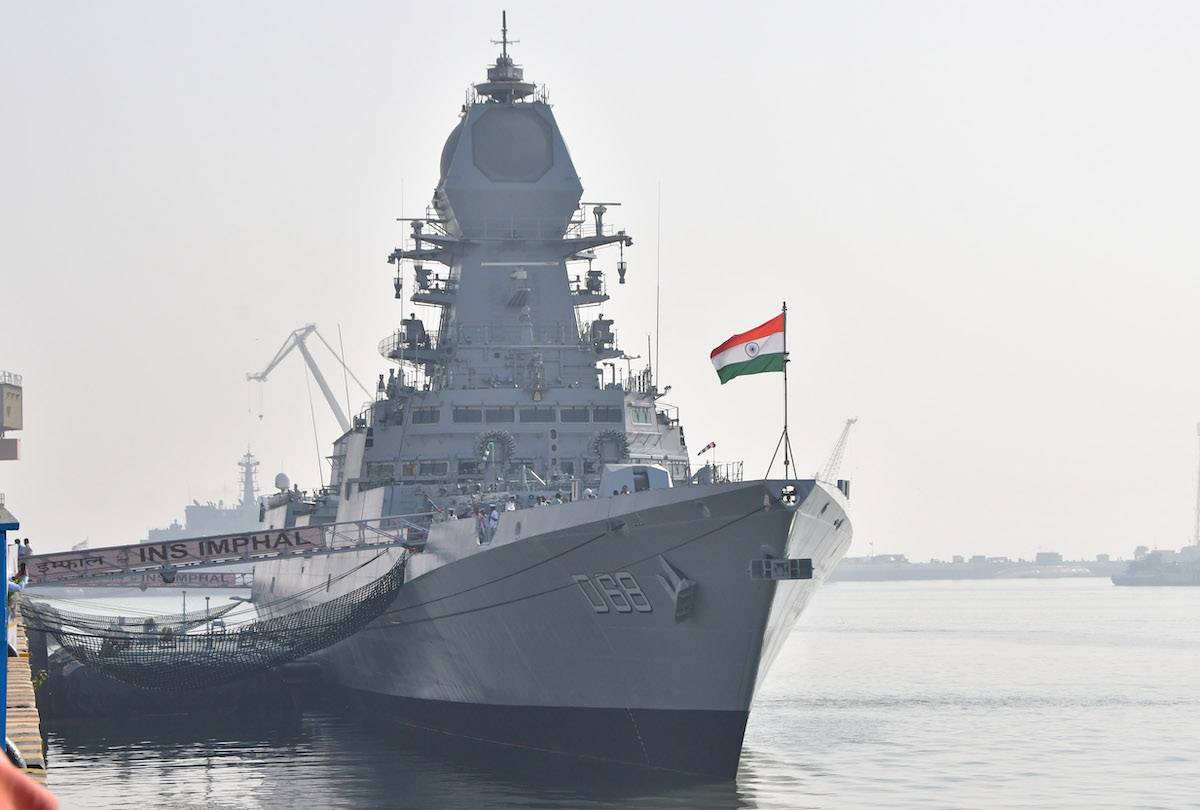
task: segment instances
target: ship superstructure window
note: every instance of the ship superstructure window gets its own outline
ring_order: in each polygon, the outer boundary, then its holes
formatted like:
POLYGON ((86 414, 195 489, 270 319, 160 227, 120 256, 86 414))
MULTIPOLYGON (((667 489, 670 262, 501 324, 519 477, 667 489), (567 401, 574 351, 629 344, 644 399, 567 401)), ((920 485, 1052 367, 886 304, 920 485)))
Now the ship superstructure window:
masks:
POLYGON ((595 406, 593 409, 593 420, 596 422, 623 422, 623 418, 622 408, 618 406, 595 406))
POLYGON ((473 476, 481 474, 480 463, 478 460, 460 460, 457 465, 458 473, 461 476, 473 476))
POLYGON ((520 421, 524 423, 529 422, 556 422, 556 417, 555 408, 551 407, 534 406, 520 408, 520 421))
POLYGON ((389 462, 370 462, 367 464, 366 475, 369 481, 376 482, 386 481, 393 478, 395 469, 393 463, 389 462))
POLYGON ((590 412, 588 406, 573 406, 571 407, 562 407, 560 410, 560 417, 562 422, 581 423, 585 423, 589 421, 590 417, 590 412))
POLYGON ((510 406, 506 407, 490 407, 484 409, 485 421, 489 423, 511 423, 515 421, 515 409, 510 406))
POLYGON ((421 461, 419 464, 419 475, 422 477, 443 477, 447 475, 448 471, 448 461, 421 461))
POLYGON ((455 407, 453 410, 453 421, 457 423, 479 423, 483 421, 483 409, 479 407, 455 407))
POLYGON ((440 408, 434 407, 414 407, 411 412, 411 424, 431 424, 438 423, 440 419, 440 408))
POLYGON ((636 424, 652 424, 652 409, 647 406, 630 406, 632 422, 636 424))
POLYGON ((634 492, 648 491, 650 487, 649 473, 644 469, 640 468, 634 468, 633 473, 634 485, 634 492))
POLYGON ((559 464, 560 469, 563 474, 569 476, 573 476, 575 471, 575 466, 573 461, 561 461, 559 464))

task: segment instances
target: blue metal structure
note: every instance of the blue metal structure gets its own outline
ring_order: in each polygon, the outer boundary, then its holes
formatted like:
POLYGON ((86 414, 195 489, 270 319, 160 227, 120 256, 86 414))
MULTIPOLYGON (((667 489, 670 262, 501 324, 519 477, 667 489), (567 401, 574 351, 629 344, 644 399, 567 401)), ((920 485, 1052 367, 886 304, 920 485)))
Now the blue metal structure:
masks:
MULTIPOLYGON (((7 607, 8 603, 7 584, 9 575, 7 563, 8 555, 8 532, 19 530, 20 526, 16 518, 0 502, 0 547, 3 551, 0 555, 0 577, 6 584, 5 635, 7 639, 8 616, 7 607)), ((7 697, 7 660, 6 665, 0 668, 0 695, 7 697)), ((7 722, 7 703, 5 709, 0 715, 0 738, 6 738, 7 722)))

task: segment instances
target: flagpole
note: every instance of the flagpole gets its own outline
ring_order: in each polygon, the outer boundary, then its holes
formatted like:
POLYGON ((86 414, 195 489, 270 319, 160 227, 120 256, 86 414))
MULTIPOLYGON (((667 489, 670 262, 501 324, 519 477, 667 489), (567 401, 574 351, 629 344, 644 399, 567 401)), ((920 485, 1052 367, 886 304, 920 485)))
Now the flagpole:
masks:
POLYGON ((784 318, 783 341, 784 364, 783 369, 783 397, 784 413, 783 430, 784 458, 785 480, 791 480, 790 471, 791 454, 790 449, 790 441, 788 433, 788 386, 787 367, 789 360, 787 349, 787 307, 785 299, 782 304, 782 311, 784 318))

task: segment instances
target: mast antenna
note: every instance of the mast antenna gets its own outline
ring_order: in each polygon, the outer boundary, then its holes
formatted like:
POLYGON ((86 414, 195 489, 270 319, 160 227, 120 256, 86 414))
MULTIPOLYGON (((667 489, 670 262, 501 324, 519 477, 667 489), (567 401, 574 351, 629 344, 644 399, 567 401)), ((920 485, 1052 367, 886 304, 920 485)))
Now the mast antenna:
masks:
POLYGON ((508 40, 507 27, 506 10, 502 10, 502 40, 491 40, 492 44, 502 44, 502 60, 508 60, 507 47, 510 44, 519 44, 519 40, 508 40))
POLYGON ((659 358, 661 295, 661 225, 662 221, 661 194, 661 179, 658 184, 657 205, 656 245, 655 336, 654 358, 652 384, 656 386, 660 379, 659 358))

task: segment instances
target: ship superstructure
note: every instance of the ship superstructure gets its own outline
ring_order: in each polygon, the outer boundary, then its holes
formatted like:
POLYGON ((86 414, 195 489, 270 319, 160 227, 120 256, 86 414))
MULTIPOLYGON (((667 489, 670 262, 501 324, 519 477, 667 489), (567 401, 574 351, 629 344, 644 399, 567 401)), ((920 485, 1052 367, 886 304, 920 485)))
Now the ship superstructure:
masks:
MULTIPOLYGON (((409 241, 392 253, 398 298, 410 265, 415 283, 410 302, 434 309, 429 320, 409 314, 379 348, 394 367, 379 377, 378 395, 334 444, 330 481, 311 495, 284 488, 267 500, 266 523, 272 527, 328 523, 406 530, 414 550, 396 604, 367 629, 318 656, 328 676, 377 715, 442 734, 642 767, 730 777, 736 770, 745 722, 755 691, 799 614, 851 541, 844 492, 819 481, 745 480, 708 466, 693 473, 678 412, 664 403, 652 368, 635 371, 602 307, 610 294, 601 250, 616 259, 617 285, 625 283, 630 236, 609 222, 615 203, 582 201, 582 184, 545 95, 511 58, 505 31, 501 54, 468 98, 442 152, 439 179, 428 215, 408 222, 409 241)), ((283 597, 315 602, 347 591, 391 568, 393 552, 365 551, 269 562, 256 566, 255 597, 265 608, 283 597)))

